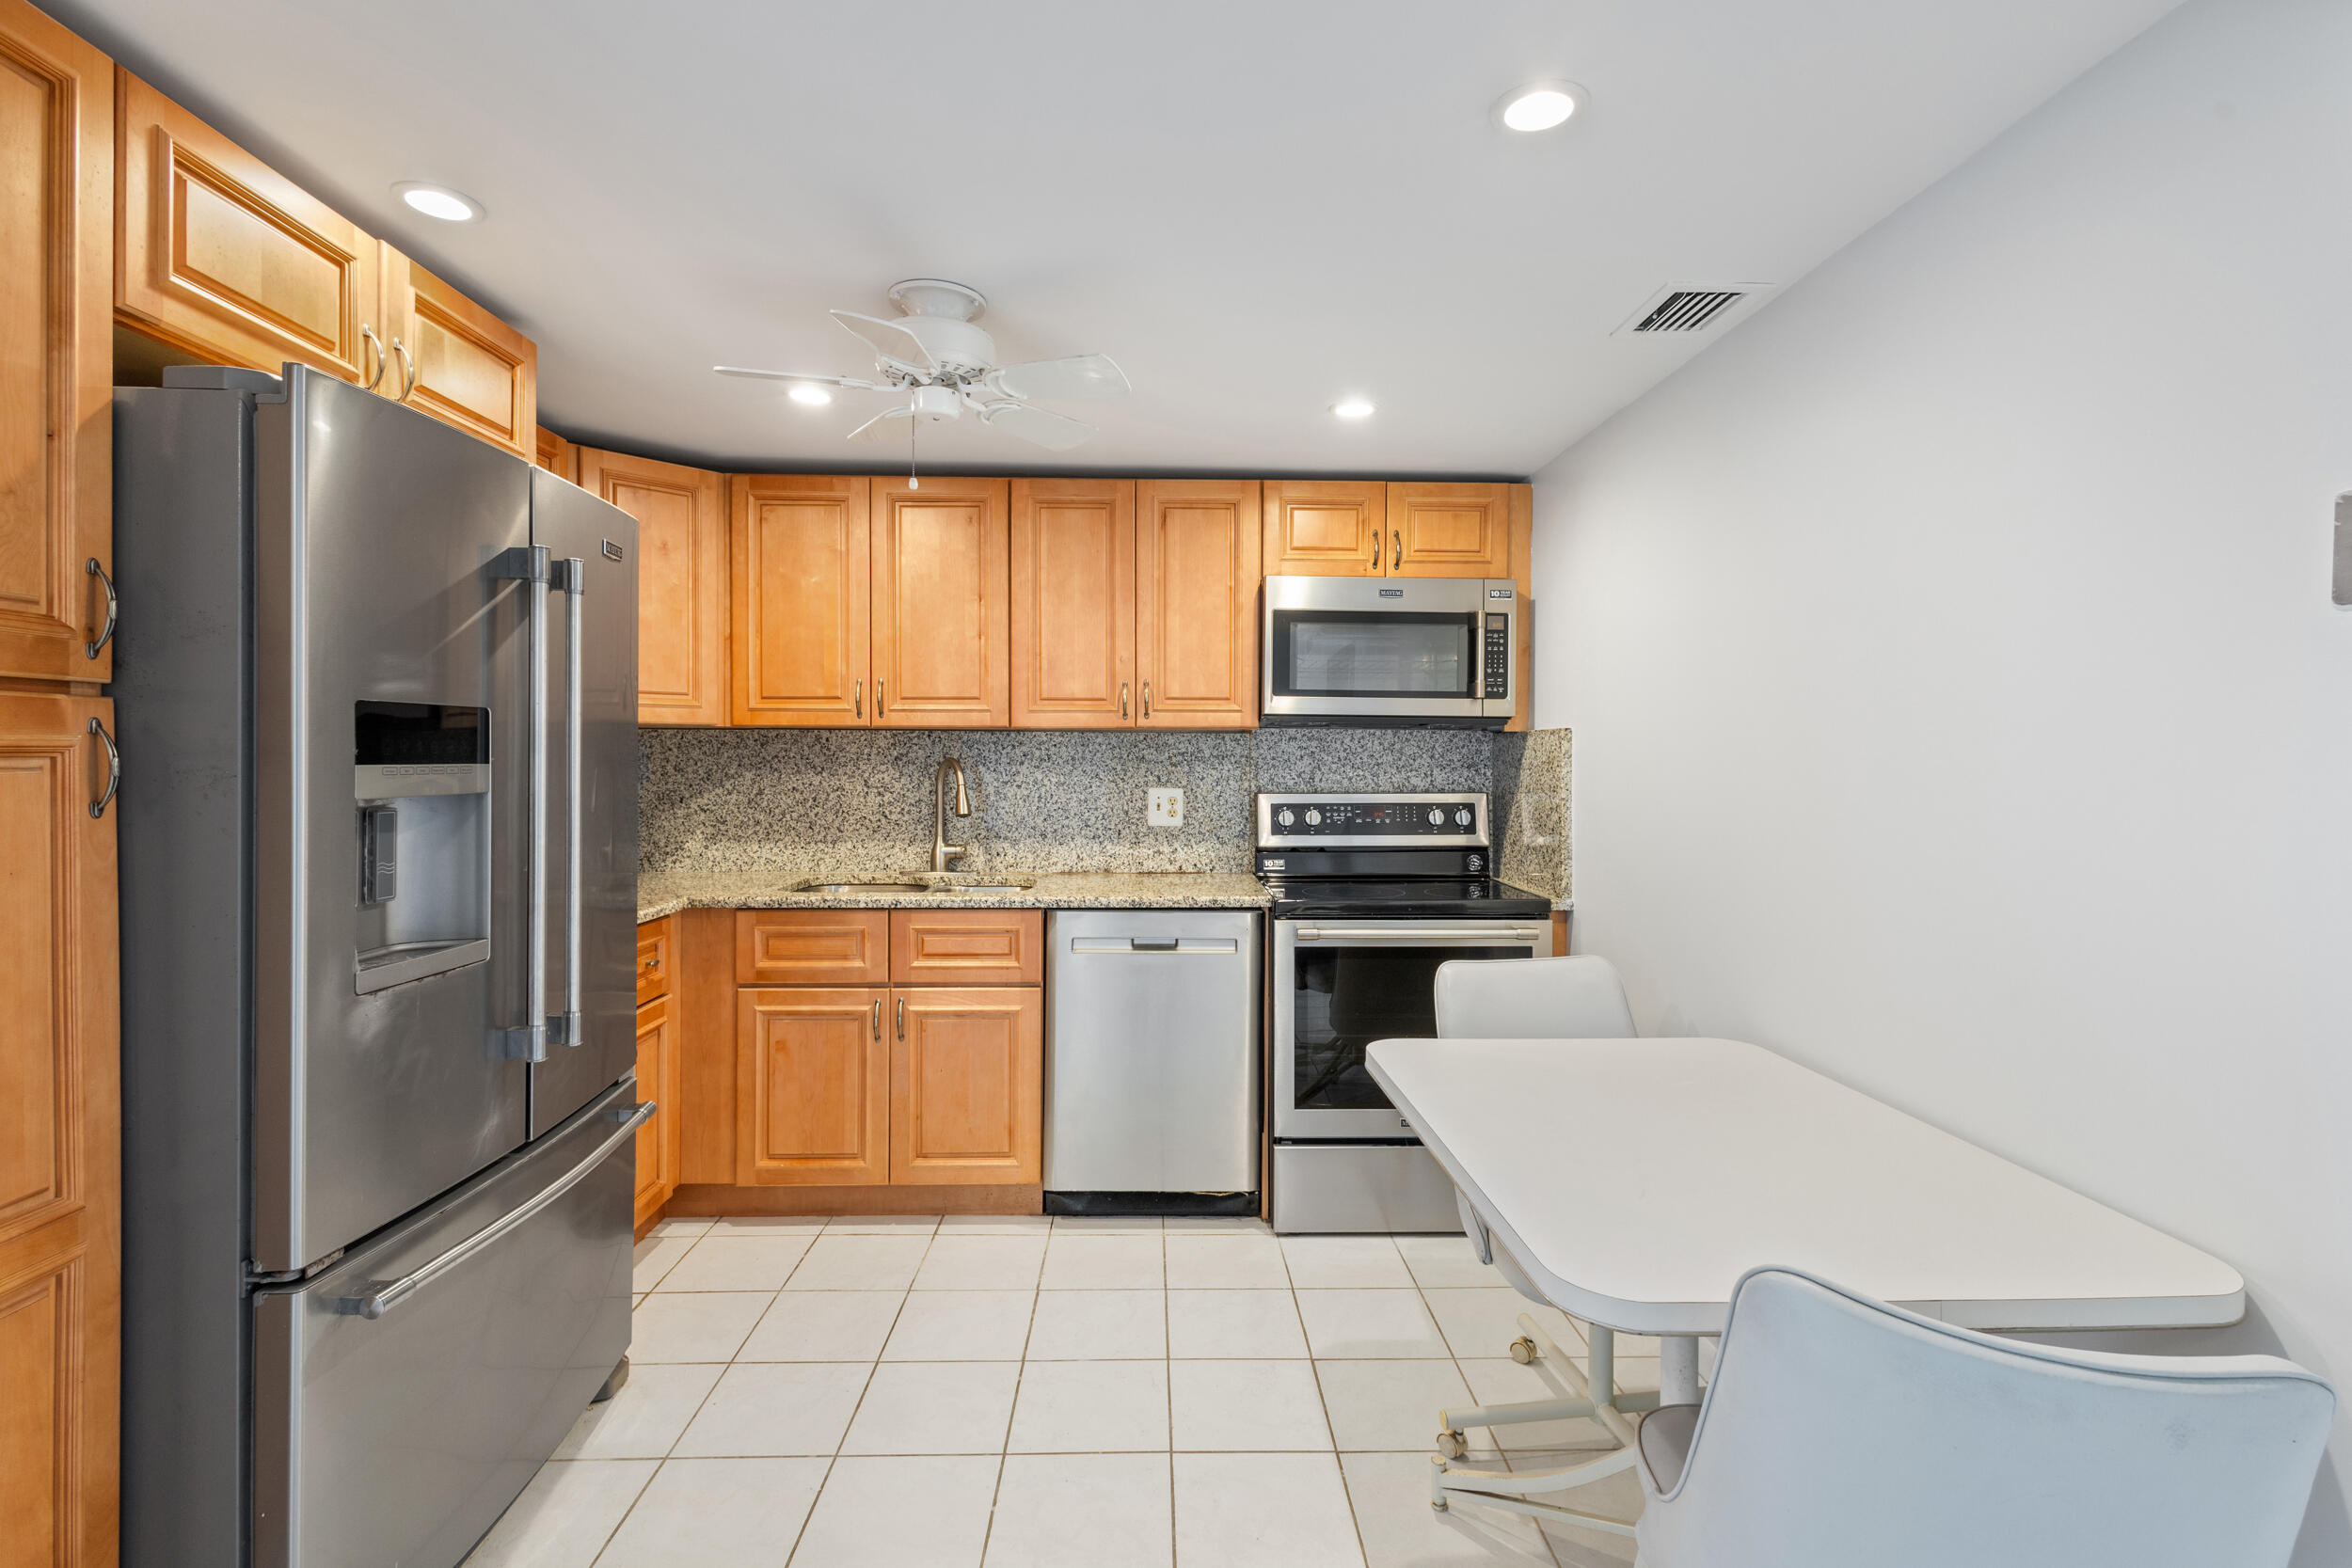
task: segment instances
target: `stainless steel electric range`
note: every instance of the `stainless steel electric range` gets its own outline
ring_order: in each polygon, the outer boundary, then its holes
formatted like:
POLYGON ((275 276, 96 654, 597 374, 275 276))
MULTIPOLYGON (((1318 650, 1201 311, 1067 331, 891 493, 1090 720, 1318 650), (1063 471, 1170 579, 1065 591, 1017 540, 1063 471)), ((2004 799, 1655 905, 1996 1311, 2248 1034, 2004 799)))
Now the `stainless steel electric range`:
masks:
POLYGON ((1437 966, 1453 959, 1519 958, 1549 954, 1549 900, 1494 879, 1487 796, 1484 793, 1260 794, 1256 800, 1256 871, 1274 897, 1269 925, 1273 1225, 1280 1232, 1451 1232, 1460 1229, 1451 1182, 1366 1070, 1365 1050, 1377 1039, 1435 1035, 1433 986, 1437 966))

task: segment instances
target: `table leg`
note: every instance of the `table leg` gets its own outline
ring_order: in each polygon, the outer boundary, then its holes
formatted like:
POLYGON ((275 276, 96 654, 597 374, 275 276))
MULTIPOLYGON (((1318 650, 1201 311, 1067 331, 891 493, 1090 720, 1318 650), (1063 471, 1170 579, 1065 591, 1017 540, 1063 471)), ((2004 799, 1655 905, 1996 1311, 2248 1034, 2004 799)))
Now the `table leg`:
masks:
POLYGON ((1698 1375, 1698 1341, 1696 1336, 1667 1336, 1661 1338, 1661 1382, 1660 1402, 1661 1405, 1698 1403, 1701 1398, 1698 1375))

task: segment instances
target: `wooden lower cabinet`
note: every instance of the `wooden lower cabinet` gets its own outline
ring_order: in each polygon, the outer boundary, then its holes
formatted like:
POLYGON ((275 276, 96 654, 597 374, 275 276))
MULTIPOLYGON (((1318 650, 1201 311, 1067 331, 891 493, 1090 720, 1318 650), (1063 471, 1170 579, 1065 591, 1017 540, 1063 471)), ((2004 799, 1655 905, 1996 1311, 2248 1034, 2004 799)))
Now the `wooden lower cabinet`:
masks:
POLYGON ((891 1077, 890 1180, 898 1184, 1037 1182, 1041 1179, 1042 994, 1037 988, 902 989, 893 994, 894 1033, 891 1077))
POLYGON ((120 1132, 116 833, 114 811, 91 817, 107 766, 89 721, 115 724, 110 702, 58 694, 0 693, 0 1564, 103 1566, 116 1561, 120 1281, 120 1132))
POLYGON ((636 1062, 639 1099, 654 1101, 660 1108, 638 1130, 635 1223, 642 1229, 657 1217, 679 1183, 680 1123, 677 1103, 679 1085, 678 1035, 674 1023, 672 1002, 666 995, 642 1005, 637 1010, 636 1062))
POLYGON ((890 1180, 890 1048, 884 1037, 889 993, 880 988, 745 988, 738 1000, 737 1181, 739 1185, 880 1183, 890 1180))

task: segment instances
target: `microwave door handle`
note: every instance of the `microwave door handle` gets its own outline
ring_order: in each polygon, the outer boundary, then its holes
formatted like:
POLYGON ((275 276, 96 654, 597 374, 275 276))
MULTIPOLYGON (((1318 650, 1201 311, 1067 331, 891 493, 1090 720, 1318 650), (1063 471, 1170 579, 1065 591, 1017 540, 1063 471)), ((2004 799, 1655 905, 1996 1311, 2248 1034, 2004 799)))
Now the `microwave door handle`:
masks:
POLYGON ((582 736, 583 698, 582 680, 585 569, 582 558, 566 558, 562 564, 562 586, 566 597, 566 856, 564 1010, 561 1024, 561 1041, 571 1048, 584 1044, 582 989, 583 900, 582 812, 583 784, 582 736))
POLYGON ((547 944, 546 834, 548 814, 547 766, 547 595, 550 559, 547 546, 509 547, 492 562, 489 574, 495 578, 520 580, 524 585, 526 648, 526 824, 525 828, 526 991, 522 1023, 500 1031, 503 1056, 536 1063, 547 1059, 548 1029, 541 1010, 545 1005, 547 944))

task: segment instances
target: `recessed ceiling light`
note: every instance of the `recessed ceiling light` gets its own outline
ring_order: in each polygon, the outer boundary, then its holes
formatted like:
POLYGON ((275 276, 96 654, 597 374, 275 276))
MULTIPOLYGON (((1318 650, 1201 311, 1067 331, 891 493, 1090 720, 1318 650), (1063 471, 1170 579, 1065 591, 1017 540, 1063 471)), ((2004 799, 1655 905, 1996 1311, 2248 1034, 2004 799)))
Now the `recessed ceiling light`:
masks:
POLYGON ((793 401, 805 405, 816 406, 827 404, 832 401, 832 393, 821 385, 805 381, 792 383, 787 395, 793 401))
POLYGON ((1549 82, 1526 85, 1503 96, 1495 108, 1502 124, 1514 131, 1530 133, 1550 129, 1563 124, 1580 110, 1586 96, 1583 89, 1570 82, 1549 82))
POLYGON ((475 221, 484 215, 479 204, 462 194, 443 186, 419 182, 404 182, 394 185, 393 189, 410 208, 425 215, 445 221, 462 223, 475 221))
POLYGON ((1337 417, 1345 420, 1361 420, 1370 417, 1375 410, 1377 404, 1367 399, 1358 397, 1345 399, 1331 405, 1330 411, 1337 417))

